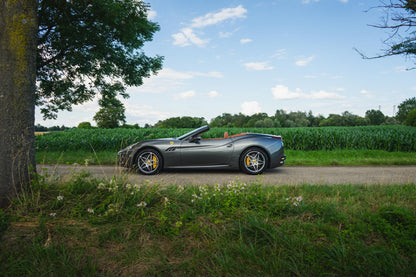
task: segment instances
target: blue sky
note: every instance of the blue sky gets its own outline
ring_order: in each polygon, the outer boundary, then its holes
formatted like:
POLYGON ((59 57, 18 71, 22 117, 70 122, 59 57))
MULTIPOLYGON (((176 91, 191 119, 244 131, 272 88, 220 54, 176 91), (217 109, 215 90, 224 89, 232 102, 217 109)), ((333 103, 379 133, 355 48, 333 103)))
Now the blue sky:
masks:
MULTIPOLYGON (((205 117, 208 121, 223 113, 242 113, 250 115, 254 113, 263 112, 273 116, 277 109, 288 111, 312 111, 314 115, 342 114, 345 110, 364 117, 367 110, 380 108, 385 115, 392 116, 394 110, 403 100, 416 96, 415 70, 405 70, 415 65, 403 56, 371 60, 363 60, 353 48, 357 48, 369 56, 379 54, 388 35, 385 31, 367 25, 382 23, 383 10, 373 9, 367 12, 369 8, 379 5, 380 1, 344 0, 277 0, 273 1, 235 0, 190 0, 186 1, 170 0, 150 0, 151 10, 148 15, 151 20, 159 23, 161 30, 155 34, 153 41, 145 45, 144 50, 147 55, 153 56, 157 54, 165 57, 163 68, 157 75, 145 80, 144 86, 128 88, 130 98, 122 101, 125 105, 127 124, 153 124, 168 117, 185 116, 205 117)), ((47 126, 57 125, 76 126, 83 121, 90 121, 94 126, 93 117, 99 108, 96 100, 83 105, 75 106, 72 112, 59 112, 57 120, 43 120, 40 112, 36 111, 36 124, 47 126)))

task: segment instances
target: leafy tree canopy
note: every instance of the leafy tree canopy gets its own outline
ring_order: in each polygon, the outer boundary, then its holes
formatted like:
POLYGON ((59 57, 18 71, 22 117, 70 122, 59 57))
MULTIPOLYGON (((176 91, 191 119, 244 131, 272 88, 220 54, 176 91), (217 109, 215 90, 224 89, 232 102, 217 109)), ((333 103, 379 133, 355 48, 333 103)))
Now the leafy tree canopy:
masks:
POLYGON ((396 119, 400 122, 402 123, 405 121, 408 114, 411 110, 416 109, 416 97, 412 97, 414 98, 407 99, 401 103, 398 107, 398 111, 396 115, 396 119))
POLYGON ((406 119, 405 124, 411 126, 416 127, 416 109, 414 109, 410 111, 407 116, 406 119))
POLYGON ((82 129, 91 129, 92 127, 91 123, 89 122, 82 122, 78 124, 77 128, 82 129))
POLYGON ((380 125, 385 122, 385 117, 383 113, 379 110, 375 110, 374 109, 366 111, 365 117, 368 118, 369 121, 371 125, 380 125))
POLYGON ((125 123, 125 109, 123 104, 118 99, 113 96, 103 96, 103 98, 99 100, 99 103, 102 108, 97 112, 93 119, 96 121, 98 127, 107 129, 110 128, 116 128, 125 123))
POLYGON ((155 32, 159 30, 159 26, 155 23, 148 20, 147 15, 150 6, 141 1, 131 0, 39 0, 38 15, 37 80, 36 105, 41 106, 41 111, 45 118, 56 118, 58 110, 71 110, 71 106, 91 100, 96 94, 104 92, 118 93, 124 97, 129 97, 125 91, 126 86, 140 86, 143 82, 143 78, 147 77, 161 69, 163 56, 148 57, 141 49, 145 42, 151 41, 155 32))

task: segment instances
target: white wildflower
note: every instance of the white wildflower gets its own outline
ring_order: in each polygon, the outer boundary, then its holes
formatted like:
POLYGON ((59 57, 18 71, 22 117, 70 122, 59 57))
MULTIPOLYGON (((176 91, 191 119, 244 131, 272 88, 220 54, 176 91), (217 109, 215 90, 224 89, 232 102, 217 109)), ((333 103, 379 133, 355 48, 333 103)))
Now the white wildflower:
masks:
POLYGON ((58 201, 62 201, 64 198, 64 196, 58 195, 57 198, 58 201))
POLYGON ((105 189, 106 185, 103 183, 99 183, 98 185, 98 189, 105 189))
POLYGON ((91 208, 89 208, 87 209, 88 213, 93 214, 94 214, 94 210, 91 208))
POLYGON ((143 201, 135 205, 138 207, 146 207, 147 205, 147 203, 143 201))

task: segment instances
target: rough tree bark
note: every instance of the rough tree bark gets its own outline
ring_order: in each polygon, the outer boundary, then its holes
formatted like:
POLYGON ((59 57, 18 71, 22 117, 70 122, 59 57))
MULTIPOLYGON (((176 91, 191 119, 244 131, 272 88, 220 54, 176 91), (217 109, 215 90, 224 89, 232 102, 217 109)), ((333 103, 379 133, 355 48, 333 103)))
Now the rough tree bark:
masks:
POLYGON ((36 73, 37 22, 36 18, 37 0, 0 0, 0 207, 5 207, 11 198, 19 191, 30 183, 32 172, 35 172, 34 145, 34 115, 35 105, 34 101, 36 73))

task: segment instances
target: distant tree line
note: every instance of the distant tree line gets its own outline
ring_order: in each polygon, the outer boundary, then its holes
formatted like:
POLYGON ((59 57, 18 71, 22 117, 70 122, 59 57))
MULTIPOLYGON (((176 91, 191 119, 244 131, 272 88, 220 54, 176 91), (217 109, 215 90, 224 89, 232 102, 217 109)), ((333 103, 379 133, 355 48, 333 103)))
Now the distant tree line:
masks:
POLYGON ((69 127, 67 127, 63 125, 62 126, 58 126, 46 127, 39 124, 36 124, 34 128, 35 132, 42 132, 59 131, 63 131, 68 129, 72 129, 69 127))
POLYGON ((161 120, 157 122, 154 126, 156 128, 196 128, 207 124, 207 121, 202 117, 194 117, 184 116, 182 117, 175 117, 166 119, 162 121, 161 120))
MULTIPOLYGON (((259 113, 251 115, 223 113, 222 115, 216 117, 209 122, 211 127, 245 128, 254 127, 262 128, 285 127, 315 127, 338 126, 355 126, 378 125, 390 125, 403 124, 411 126, 416 126, 416 96, 404 101, 399 105, 397 114, 393 117, 386 116, 379 110, 367 110, 364 117, 359 116, 346 111, 341 114, 331 114, 327 117, 320 115, 314 116, 312 111, 306 112, 299 111, 288 113, 281 109, 277 110, 274 115, 270 116, 265 113, 259 113)), ((149 124, 144 125, 143 128, 196 128, 209 123, 203 117, 196 117, 184 116, 182 117, 174 117, 159 121, 153 126, 149 124)), ((35 131, 61 131, 70 128, 63 126, 44 127, 39 124, 35 126, 35 131)), ((137 129, 142 128, 137 124, 131 125, 127 124, 111 126, 112 128, 117 127, 133 129, 137 129)), ((81 122, 77 128, 82 128, 87 129, 94 128, 90 122, 81 122)), ((97 124, 99 128, 105 128, 107 127, 97 124)))
MULTIPOLYGON (((416 96, 402 102, 398 107, 398 111, 395 117, 386 116, 379 110, 367 110, 364 117, 358 116, 346 111, 341 114, 331 114, 327 117, 320 115, 314 116, 312 111, 306 112, 299 111, 286 113, 284 110, 277 110, 272 117, 265 113, 259 113, 252 115, 236 114, 224 113, 210 121, 210 127, 235 127, 239 128, 248 127, 261 127, 265 128, 280 127, 313 127, 336 126, 354 126, 377 125, 387 125, 404 124, 412 126, 416 126, 416 96)), ((154 127, 159 128, 195 128, 207 123, 204 118, 190 117, 174 117, 156 123, 154 127)))
POLYGON ((335 126, 354 126, 377 125, 389 125, 398 124, 397 120, 393 118, 385 116, 380 110, 368 110, 364 118, 346 111, 340 115, 336 114, 330 114, 326 119, 323 115, 314 116, 311 111, 309 113, 300 111, 287 113, 283 110, 277 110, 273 116, 269 116, 265 113, 260 113, 249 116, 241 113, 232 115, 227 113, 218 116, 211 121, 210 126, 215 127, 262 127, 266 128, 277 127, 312 127, 335 126))

